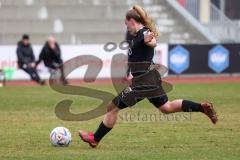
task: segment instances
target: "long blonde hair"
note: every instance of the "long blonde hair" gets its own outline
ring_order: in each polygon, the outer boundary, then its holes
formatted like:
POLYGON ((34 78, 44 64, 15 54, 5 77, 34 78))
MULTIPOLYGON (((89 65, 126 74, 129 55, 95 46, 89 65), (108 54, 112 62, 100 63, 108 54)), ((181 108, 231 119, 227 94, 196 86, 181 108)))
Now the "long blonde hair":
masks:
POLYGON ((160 34, 158 31, 156 26, 152 18, 142 7, 138 5, 134 5, 132 9, 128 11, 126 15, 126 19, 129 20, 132 18, 133 19, 137 22, 142 24, 146 27, 152 32, 153 32, 155 37, 157 38, 160 34))

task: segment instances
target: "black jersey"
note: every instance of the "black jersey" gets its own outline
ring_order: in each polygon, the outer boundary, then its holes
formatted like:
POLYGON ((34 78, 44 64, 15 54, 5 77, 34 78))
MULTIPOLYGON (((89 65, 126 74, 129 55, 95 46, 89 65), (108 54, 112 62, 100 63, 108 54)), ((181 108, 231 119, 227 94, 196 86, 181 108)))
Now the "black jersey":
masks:
POLYGON ((128 54, 128 61, 131 62, 152 62, 152 61, 154 54, 154 48, 153 48, 149 46, 144 43, 144 32, 149 30, 145 27, 138 31, 134 37, 132 37, 131 43, 128 54))
POLYGON ((132 39, 130 45, 130 47, 128 53, 128 59, 130 71, 132 72, 133 76, 136 76, 133 74, 135 71, 137 72, 135 68, 139 68, 139 62, 143 63, 144 61, 144 64, 140 66, 144 67, 144 70, 146 70, 152 62, 154 54, 154 48, 153 48, 149 46, 144 43, 144 32, 148 31, 148 28, 144 27, 145 28, 140 29, 132 39))

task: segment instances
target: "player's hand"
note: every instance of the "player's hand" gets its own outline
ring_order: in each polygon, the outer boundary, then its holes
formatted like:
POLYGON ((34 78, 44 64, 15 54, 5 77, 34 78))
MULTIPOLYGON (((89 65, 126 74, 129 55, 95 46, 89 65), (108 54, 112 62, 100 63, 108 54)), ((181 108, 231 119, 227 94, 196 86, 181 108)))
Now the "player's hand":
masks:
POLYGON ((146 31, 144 34, 144 42, 147 43, 151 42, 154 37, 154 33, 149 31, 146 31))

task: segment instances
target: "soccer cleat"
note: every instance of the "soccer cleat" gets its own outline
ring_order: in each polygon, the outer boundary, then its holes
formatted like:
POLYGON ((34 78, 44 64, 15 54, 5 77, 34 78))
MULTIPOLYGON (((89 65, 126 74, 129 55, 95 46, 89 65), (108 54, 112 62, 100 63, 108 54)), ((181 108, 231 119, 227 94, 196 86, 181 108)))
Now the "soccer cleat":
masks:
POLYGON ((99 142, 96 142, 94 138, 94 134, 91 132, 87 132, 80 130, 79 129, 78 134, 83 141, 87 143, 93 148, 97 147, 98 143, 99 142))
POLYGON ((217 114, 213 107, 213 104, 211 103, 205 102, 207 103, 202 103, 201 105, 203 109, 205 115, 207 115, 209 117, 213 124, 216 124, 218 120, 217 114))

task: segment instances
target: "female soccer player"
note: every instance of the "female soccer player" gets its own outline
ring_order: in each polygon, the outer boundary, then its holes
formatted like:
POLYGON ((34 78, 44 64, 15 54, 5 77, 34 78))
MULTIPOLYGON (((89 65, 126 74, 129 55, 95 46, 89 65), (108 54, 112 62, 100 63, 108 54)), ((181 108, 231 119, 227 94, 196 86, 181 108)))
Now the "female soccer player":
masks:
POLYGON ((132 43, 129 50, 128 56, 128 60, 130 64, 145 62, 144 63, 145 68, 139 72, 133 72, 134 68, 134 65, 129 65, 132 75, 133 75, 132 84, 115 98, 111 101, 107 107, 107 111, 102 122, 101 123, 95 133, 79 130, 78 133, 81 139, 92 147, 96 147, 104 136, 113 128, 116 123, 118 115, 118 112, 122 109, 132 106, 141 100, 146 98, 158 109, 162 112, 166 114, 178 112, 198 112, 203 113, 211 119, 212 123, 216 124, 217 120, 217 116, 215 112, 211 103, 196 103, 191 101, 178 99, 179 100, 169 101, 166 94, 162 94, 157 97, 147 97, 149 96, 139 98, 134 96, 133 94, 129 94, 136 88, 135 84, 140 84, 149 81, 148 85, 149 84, 157 85, 154 80, 162 81, 160 75, 155 69, 151 70, 149 69, 154 55, 154 49, 157 44, 156 39, 158 35, 156 27, 151 18, 144 9, 137 5, 136 5, 126 13, 125 23, 129 32, 133 35, 132 43), (145 67, 147 63, 149 66, 145 67), (135 102, 135 98, 137 99, 135 102))

